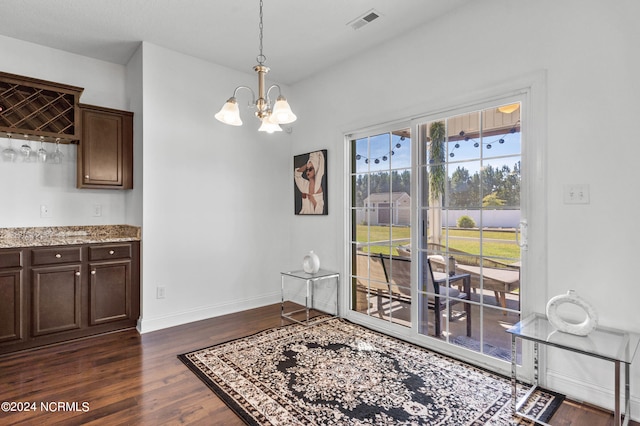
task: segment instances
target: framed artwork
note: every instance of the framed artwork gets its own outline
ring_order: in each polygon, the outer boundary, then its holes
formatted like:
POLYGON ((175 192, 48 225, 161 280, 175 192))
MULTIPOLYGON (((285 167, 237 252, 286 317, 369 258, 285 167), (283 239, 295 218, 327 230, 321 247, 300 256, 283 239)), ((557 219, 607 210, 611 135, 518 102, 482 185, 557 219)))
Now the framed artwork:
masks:
POLYGON ((327 150, 320 150, 304 154, 294 156, 294 209, 296 215, 328 215, 328 206, 327 202, 328 198, 327 187, 327 150))

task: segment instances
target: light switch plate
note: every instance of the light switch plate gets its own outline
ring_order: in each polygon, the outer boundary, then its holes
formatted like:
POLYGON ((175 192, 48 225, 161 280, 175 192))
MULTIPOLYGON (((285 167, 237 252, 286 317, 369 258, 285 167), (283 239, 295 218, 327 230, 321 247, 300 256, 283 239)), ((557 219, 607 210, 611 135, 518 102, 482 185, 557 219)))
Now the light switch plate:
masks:
POLYGON ((588 184, 566 184, 564 187, 564 204, 590 204, 590 193, 588 184))

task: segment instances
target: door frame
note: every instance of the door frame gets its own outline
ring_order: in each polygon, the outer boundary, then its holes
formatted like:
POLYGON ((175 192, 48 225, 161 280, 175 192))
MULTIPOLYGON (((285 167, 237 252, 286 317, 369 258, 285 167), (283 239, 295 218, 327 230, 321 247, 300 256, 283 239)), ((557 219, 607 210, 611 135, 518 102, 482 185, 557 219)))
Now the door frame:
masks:
MULTIPOLYGON (((528 225, 527 239, 528 249, 522 253, 521 299, 525 302, 521 305, 521 318, 525 317, 534 312, 543 312, 548 298, 547 250, 547 70, 540 70, 531 73, 515 77, 504 83, 470 94, 450 98, 444 103, 426 112, 424 108, 401 118, 343 133, 343 140, 345 164, 344 173, 344 236, 345 252, 343 268, 344 284, 341 289, 342 307, 341 315, 349 320, 378 330, 423 346, 429 347, 462 360, 486 367, 504 374, 510 375, 510 363, 477 356, 469 357, 468 352, 442 341, 417 334, 416 312, 412 312, 412 327, 408 328, 388 323, 351 310, 351 198, 350 141, 355 138, 409 122, 412 132, 416 132, 416 123, 427 121, 429 117, 454 115, 465 110, 480 109, 491 104, 515 98, 521 102, 522 154, 521 168, 523 179, 521 183, 521 211, 525 212, 528 225)), ((518 376, 531 379, 533 374, 532 363, 533 355, 532 346, 525 343, 522 349, 522 365, 518 367, 518 376)), ((416 233, 419 229, 416 203, 412 203, 412 232, 416 233)), ((416 165, 412 170, 412 200, 416 199, 418 178, 416 165)), ((416 137, 412 133, 412 150, 417 150, 416 137)), ((417 263, 413 262, 413 275, 417 274, 417 263)), ((539 369, 544 372, 544 355, 539 369)), ((417 152, 413 151, 414 159, 417 152)))

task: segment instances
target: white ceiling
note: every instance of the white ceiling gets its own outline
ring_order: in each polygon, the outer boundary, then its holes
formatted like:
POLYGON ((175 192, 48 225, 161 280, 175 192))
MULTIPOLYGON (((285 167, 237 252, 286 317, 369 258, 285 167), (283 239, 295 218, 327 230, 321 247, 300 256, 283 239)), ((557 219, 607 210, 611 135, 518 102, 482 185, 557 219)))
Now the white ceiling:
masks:
MULTIPOLYGON (((142 41, 148 42, 245 72, 252 72, 258 51, 259 0, 0 0, 0 35, 6 36, 118 64, 126 64, 142 41)), ((395 38, 462 6, 471 0, 264 0, 264 54, 267 58, 265 64, 271 68, 270 79, 286 84, 293 84, 345 59, 386 41, 395 38), (382 16, 356 31, 347 24, 372 9, 382 16)))

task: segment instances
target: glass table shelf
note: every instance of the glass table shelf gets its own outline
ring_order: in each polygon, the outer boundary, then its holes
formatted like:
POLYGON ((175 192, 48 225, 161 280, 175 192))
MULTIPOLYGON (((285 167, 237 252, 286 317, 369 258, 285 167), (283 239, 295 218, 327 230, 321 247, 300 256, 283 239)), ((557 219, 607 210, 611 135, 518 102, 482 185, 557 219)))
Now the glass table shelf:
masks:
POLYGON ((339 313, 339 273, 323 269, 313 274, 301 270, 295 271, 281 272, 281 317, 302 324, 308 324, 310 319, 310 311, 315 310, 331 314, 327 319, 337 316, 339 313), (285 278, 293 278, 296 282, 305 284, 305 303, 304 308, 291 311, 285 312, 285 278), (321 282, 327 280, 335 280, 335 299, 334 312, 330 313, 317 308, 314 297, 315 293, 315 287, 321 282), (301 313, 305 313, 304 320, 294 318, 295 314, 301 313))
POLYGON ((630 377, 629 368, 638 350, 640 339, 639 334, 617 329, 602 327, 598 327, 586 336, 578 336, 562 332, 555 329, 543 314, 533 314, 506 330, 511 335, 512 343, 512 381, 513 403, 514 412, 521 417, 526 417, 519 411, 536 388, 538 384, 538 345, 541 344, 614 362, 615 378, 615 399, 614 420, 616 425, 627 425, 629 421, 630 403, 630 377), (516 349, 516 342, 518 338, 534 342, 534 385, 527 394, 517 401, 516 349), (625 405, 625 410, 621 413, 620 402, 621 389, 624 391, 625 405), (621 388, 620 377, 621 366, 624 367, 625 387, 621 388))

